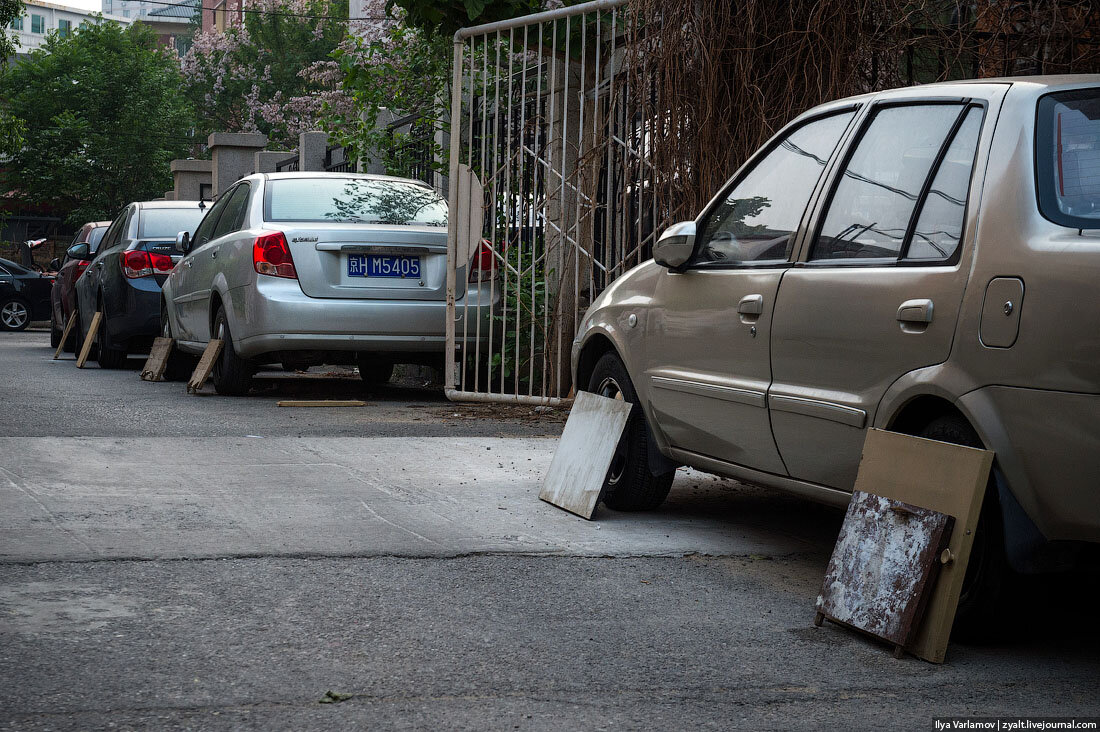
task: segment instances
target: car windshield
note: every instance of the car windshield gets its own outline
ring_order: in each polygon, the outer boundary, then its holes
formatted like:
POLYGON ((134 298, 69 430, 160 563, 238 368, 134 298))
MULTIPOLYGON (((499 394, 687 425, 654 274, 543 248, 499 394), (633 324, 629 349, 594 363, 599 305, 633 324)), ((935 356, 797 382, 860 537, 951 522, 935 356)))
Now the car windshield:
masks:
POLYGON ((447 204, 433 189, 400 181, 353 178, 296 178, 271 180, 268 184, 265 220, 283 222, 369 223, 374 224, 447 226, 447 204))
POLYGON ((1100 89, 1094 88, 1050 94, 1040 99, 1037 141, 1041 212, 1056 223, 1079 228, 1100 228, 1100 89))
POLYGON ((100 242, 102 241, 103 237, 106 232, 108 227, 99 227, 91 230, 88 237, 89 251, 94 254, 97 250, 100 242))
POLYGON ((139 237, 143 239, 165 239, 174 240, 179 232, 186 231, 193 233, 205 212, 196 205, 192 208, 147 208, 142 210, 139 237))

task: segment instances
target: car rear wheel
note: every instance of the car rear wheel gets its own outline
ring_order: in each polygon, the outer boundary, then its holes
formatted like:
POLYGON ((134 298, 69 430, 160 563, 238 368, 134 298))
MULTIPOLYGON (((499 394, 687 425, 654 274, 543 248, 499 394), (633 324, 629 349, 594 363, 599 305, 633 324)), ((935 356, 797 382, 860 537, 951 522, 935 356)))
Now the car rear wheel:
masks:
POLYGON ((224 307, 219 306, 214 321, 213 331, 214 337, 223 340, 223 347, 221 353, 213 368, 212 379, 217 393, 221 395, 234 396, 246 396, 251 387, 254 371, 251 364, 237 355, 234 349, 232 337, 224 307))
POLYGON ((10 298, 0 303, 0 329, 7 331, 21 331, 26 329, 30 321, 30 309, 26 302, 18 298, 10 298))
POLYGON ((637 394, 621 359, 615 353, 606 353, 597 363, 589 380, 588 391, 609 398, 627 401, 634 406, 611 463, 601 494, 604 504, 615 510, 628 511, 651 510, 658 507, 668 496, 675 474, 674 470, 658 475, 652 473, 649 466, 650 436, 637 394))
POLYGON ((98 352, 96 359, 102 369, 119 369, 125 365, 127 357, 127 350, 115 348, 108 345, 111 341, 108 326, 108 320, 101 302, 100 309, 103 315, 98 334, 98 352))
POLYGON ((371 354, 364 354, 360 353, 357 357, 357 365, 361 379, 368 384, 385 384, 391 380, 394 372, 395 364, 387 359, 371 354))
MULTIPOLYGON (((1000 619, 1003 614, 1005 590, 1012 576, 1005 555, 1003 526, 995 479, 991 473, 988 483, 963 584, 952 633, 953 639, 964 642, 981 642, 995 639, 1003 629, 1000 619)), ((955 415, 947 415, 933 420, 920 431, 919 436, 944 442, 978 448, 984 447, 975 431, 965 419, 955 415)))
MULTIPOLYGON (((169 381, 186 381, 193 371, 196 364, 195 358, 180 351, 174 343, 168 357, 163 378, 169 381)), ((161 336, 166 338, 173 339, 170 319, 162 303, 161 318, 161 336)))

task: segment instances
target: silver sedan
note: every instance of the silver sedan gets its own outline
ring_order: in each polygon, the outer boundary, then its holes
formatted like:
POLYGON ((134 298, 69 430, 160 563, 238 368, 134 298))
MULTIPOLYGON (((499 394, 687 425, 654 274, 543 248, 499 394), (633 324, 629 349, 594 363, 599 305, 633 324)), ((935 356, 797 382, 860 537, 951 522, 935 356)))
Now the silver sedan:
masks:
MULTIPOLYGON (((215 336, 227 343, 211 377, 219 394, 246 394, 258 365, 278 362, 289 368, 321 364, 356 363, 367 382, 387 382, 396 363, 442 364, 445 345, 448 204, 431 188, 416 180, 341 173, 254 174, 237 182, 214 203, 192 237, 180 233, 176 246, 184 255, 163 285, 162 334, 176 339, 180 351, 198 355, 215 336)), ((491 257, 476 256, 458 273, 456 299, 479 297, 490 298, 491 257)))

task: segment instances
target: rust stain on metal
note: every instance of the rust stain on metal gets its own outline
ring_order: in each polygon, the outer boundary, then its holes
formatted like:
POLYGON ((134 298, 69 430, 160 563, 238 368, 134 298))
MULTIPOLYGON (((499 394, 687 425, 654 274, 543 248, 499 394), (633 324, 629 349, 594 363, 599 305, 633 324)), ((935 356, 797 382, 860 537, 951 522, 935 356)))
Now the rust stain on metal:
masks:
POLYGON ((940 554, 947 545, 954 522, 952 516, 857 490, 853 495, 817 601, 818 618, 824 617, 878 636, 900 647, 907 645, 919 620, 940 564, 940 554))

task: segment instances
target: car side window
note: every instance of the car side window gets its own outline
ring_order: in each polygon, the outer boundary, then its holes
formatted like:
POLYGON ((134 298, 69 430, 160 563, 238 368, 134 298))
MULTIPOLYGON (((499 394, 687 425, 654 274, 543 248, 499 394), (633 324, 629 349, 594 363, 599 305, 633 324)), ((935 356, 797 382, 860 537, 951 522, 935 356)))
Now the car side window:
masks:
POLYGON ((802 124, 778 143, 746 174, 731 188, 724 198, 706 216, 699 229, 701 233, 694 266, 722 265, 787 259, 797 229, 824 168, 856 111, 848 110, 802 124))
POLYGON ((106 251, 115 245, 119 240, 124 220, 126 220, 127 211, 123 211, 112 223, 104 236, 100 246, 97 251, 106 251))
POLYGON ((232 189, 221 196, 213 205, 203 218, 196 229, 195 234, 193 238, 192 249, 200 247, 214 238, 213 233, 219 218, 229 201, 232 191, 232 189))
POLYGON ((216 239, 229 233, 239 230, 242 226, 246 215, 250 189, 248 184, 242 183, 233 190, 225 207, 211 235, 211 239, 216 239))
POLYGON ((814 241, 810 256, 811 260, 851 259, 896 259, 901 255, 913 214, 919 204, 927 180, 963 109, 961 104, 920 104, 885 107, 876 110, 851 154, 829 200, 824 220, 814 241))
POLYGON ((971 106, 948 148, 923 201, 922 206, 903 258, 915 261, 943 260, 951 258, 957 250, 961 241, 969 188, 984 114, 981 108, 971 106))

